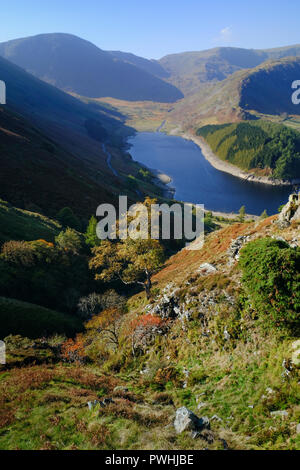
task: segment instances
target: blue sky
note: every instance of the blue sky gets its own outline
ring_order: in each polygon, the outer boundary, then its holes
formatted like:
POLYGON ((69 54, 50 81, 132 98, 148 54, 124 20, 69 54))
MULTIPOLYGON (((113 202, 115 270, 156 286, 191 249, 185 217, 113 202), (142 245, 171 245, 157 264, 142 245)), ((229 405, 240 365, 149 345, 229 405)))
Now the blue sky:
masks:
POLYGON ((201 50, 219 46, 231 46, 251 48, 269 48, 284 45, 300 43, 300 0, 214 0, 106 0, 9 0, 1 3, 0 18, 0 41, 49 32, 65 32, 74 34, 89 40, 105 50, 120 50, 127 51, 149 58, 159 58, 167 54, 192 50, 201 50))

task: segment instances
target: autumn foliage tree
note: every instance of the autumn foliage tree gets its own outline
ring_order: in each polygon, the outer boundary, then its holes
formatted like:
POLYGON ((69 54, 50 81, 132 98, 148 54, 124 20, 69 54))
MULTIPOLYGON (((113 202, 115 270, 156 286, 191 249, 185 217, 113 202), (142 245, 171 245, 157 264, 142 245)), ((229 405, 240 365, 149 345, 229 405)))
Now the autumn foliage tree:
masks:
POLYGON ((92 249, 93 257, 90 261, 90 268, 96 271, 95 279, 107 282, 119 280, 126 285, 137 284, 144 288, 148 299, 150 298, 151 294, 152 283, 151 278, 153 274, 157 272, 164 262, 164 250, 158 239, 151 238, 151 207, 157 200, 147 197, 144 202, 136 206, 137 213, 142 217, 136 217, 128 210, 125 224, 119 220, 116 224, 116 235, 120 238, 112 241, 104 240, 101 245, 92 249), (134 237, 132 234, 132 227, 136 230, 134 237))
POLYGON ((112 307, 105 310, 98 315, 95 316, 85 325, 86 329, 89 333, 94 332, 95 334, 102 335, 104 339, 107 343, 111 345, 115 348, 119 348, 119 337, 121 322, 122 315, 122 311, 116 307, 112 307))
POLYGON ((109 282, 115 280, 121 280, 125 285, 134 284, 141 285, 145 290, 148 300, 151 296, 152 283, 151 278, 154 273, 157 272, 164 262, 164 251, 158 240, 149 239, 145 240, 141 239, 135 240, 129 238, 116 243, 108 241, 102 242, 101 246, 93 249, 93 257, 90 262, 90 268, 99 271, 95 277, 96 279, 109 282))

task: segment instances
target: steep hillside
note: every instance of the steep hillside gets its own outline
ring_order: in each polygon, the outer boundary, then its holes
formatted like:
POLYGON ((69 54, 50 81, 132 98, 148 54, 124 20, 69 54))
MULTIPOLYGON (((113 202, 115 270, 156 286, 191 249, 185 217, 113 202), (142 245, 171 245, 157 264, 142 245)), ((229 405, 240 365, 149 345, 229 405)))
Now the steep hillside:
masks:
POLYGON ((234 224, 207 236, 203 249, 181 251, 168 260, 162 270, 153 277, 153 296, 150 302, 140 293, 128 299, 127 308, 115 324, 112 311, 102 313, 86 323, 86 330, 73 341, 58 337, 33 343, 29 338, 7 337, 8 363, 1 374, 0 447, 8 449, 93 449, 228 450, 300 450, 299 380, 300 255, 299 243, 300 199, 295 193, 280 215, 254 222, 234 224), (117 343, 101 332, 102 321, 117 334, 117 343), (35 355, 44 360, 44 365, 24 367, 35 355), (58 364, 49 364, 49 354, 58 364), (35 403, 29 409, 28 402, 35 403))
POLYGON ((172 85, 165 82, 145 69, 145 62, 138 58, 130 60, 122 58, 100 49, 91 43, 75 36, 64 34, 45 34, 32 37, 19 39, 0 44, 0 55, 23 68, 37 77, 54 85, 63 90, 87 97, 110 97, 132 101, 147 100, 162 102, 173 102, 183 97, 181 92, 172 85), (133 64, 137 61, 142 62, 144 66, 140 68, 133 64))
POLYGON ((23 210, 14 207, 10 204, 0 198, 0 246, 4 242, 10 240, 24 240, 28 241, 41 238, 53 242, 55 237, 62 229, 61 225, 57 222, 37 213, 23 210))
POLYGON ((279 61, 270 61, 250 71, 241 84, 240 101, 240 105, 243 109, 250 110, 254 110, 266 114, 279 114, 283 113, 292 114, 300 114, 300 107, 292 102, 292 84, 300 75, 300 58, 295 59, 291 58, 287 58, 279 61))
POLYGON ((185 128, 192 127, 198 124, 210 124, 239 121, 245 119, 256 119, 256 114, 283 115, 282 120, 286 119, 287 115, 300 115, 300 107, 292 103, 292 84, 300 74, 300 58, 285 58, 278 60, 265 62, 255 68, 237 71, 222 81, 215 83, 205 83, 198 92, 181 100, 170 113, 170 119, 182 123, 185 128))
POLYGON ((191 95, 200 90, 203 85, 210 82, 222 81, 230 75, 239 70, 253 68, 270 59, 273 60, 291 56, 300 56, 300 45, 286 47, 267 50, 260 50, 225 47, 216 48, 197 52, 187 52, 170 55, 162 58, 159 62, 162 66, 169 74, 169 81, 182 90, 185 96, 191 95))
POLYGON ((77 215, 86 219, 94 212, 101 201, 112 201, 114 197, 113 192, 114 186, 109 186, 109 177, 104 178, 105 172, 101 172, 105 162, 102 167, 81 160, 67 151, 54 141, 50 139, 28 121, 17 114, 12 113, 3 107, 0 111, 0 147, 1 169, 0 175, 1 197, 16 206, 54 216, 60 209, 67 206, 72 208, 77 215))
POLYGON ((101 160, 102 153, 99 143, 111 139, 114 133, 121 133, 123 127, 121 122, 106 108, 88 106, 79 100, 36 78, 19 67, 0 57, 0 77, 6 83, 7 91, 7 103, 6 107, 26 117, 31 122, 44 130, 47 135, 63 142, 65 148, 74 152, 82 158, 101 160), (97 142, 89 136, 89 128, 91 124, 98 129, 98 137, 97 142))
POLYGON ((203 137, 210 146, 214 153, 224 160, 238 166, 244 170, 249 170, 263 174, 261 170, 265 170, 265 174, 274 178, 291 180, 300 178, 300 133, 281 125, 263 121, 258 122, 246 122, 235 124, 211 125, 205 126, 197 130, 197 135, 203 137))
POLYGON ((44 335, 65 334, 71 336, 82 330, 82 324, 78 318, 48 309, 34 304, 23 302, 17 300, 0 297, 0 337, 3 338, 9 335, 20 335, 31 339, 40 338, 44 335))
MULTIPOLYGON (((132 133, 132 129, 124 125, 122 116, 111 107, 96 103, 85 103, 34 77, 5 59, 0 58, 0 76, 7 84, 7 105, 0 107, 0 154, 2 170, 0 174, 1 188, 1 197, 19 207, 24 208, 30 207, 33 202, 37 210, 53 217, 63 206, 70 206, 76 214, 87 219, 102 202, 114 202, 120 191, 127 193, 132 200, 137 199, 136 189, 128 184, 127 175, 138 175, 139 167, 133 163, 124 148, 124 137, 132 133), (109 153, 111 160, 111 168, 107 162, 109 153)), ((150 191, 156 191, 152 184, 150 191)))

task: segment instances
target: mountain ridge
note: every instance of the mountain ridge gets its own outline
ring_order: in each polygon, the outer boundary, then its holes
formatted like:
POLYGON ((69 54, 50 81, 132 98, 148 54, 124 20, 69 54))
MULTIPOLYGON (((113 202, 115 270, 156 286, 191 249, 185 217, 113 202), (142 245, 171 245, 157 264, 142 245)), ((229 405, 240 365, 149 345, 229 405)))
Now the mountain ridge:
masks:
POLYGON ((167 55, 158 61, 167 71, 170 75, 168 80, 180 88, 186 96, 194 93, 206 83, 222 81, 235 72, 249 68, 254 68, 268 60, 276 60, 291 56, 300 56, 300 45, 293 45, 269 49, 251 49, 227 47, 218 47, 201 51, 193 51, 167 55))
MULTIPOLYGON (((90 42, 73 35, 62 33, 53 33, 51 34, 44 34, 13 40, 0 44, 0 55, 26 70, 41 79, 65 91, 92 98, 109 97, 134 101, 145 100, 167 102, 174 102, 183 97, 182 93, 174 86, 153 75, 141 67, 137 67, 131 62, 122 60, 111 53, 103 50, 90 42)), ((146 59, 142 59, 144 64, 146 59)))

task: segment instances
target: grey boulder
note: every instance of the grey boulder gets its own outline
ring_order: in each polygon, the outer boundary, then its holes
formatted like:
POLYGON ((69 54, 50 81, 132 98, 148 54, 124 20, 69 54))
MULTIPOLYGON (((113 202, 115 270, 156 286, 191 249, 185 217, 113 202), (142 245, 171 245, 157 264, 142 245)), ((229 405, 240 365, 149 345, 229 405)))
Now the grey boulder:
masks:
POLYGON ((199 432, 210 429, 210 422, 208 418, 204 417, 200 418, 191 411, 185 407, 180 407, 176 412, 176 417, 174 423, 175 430, 179 434, 185 431, 192 431, 192 433, 199 432))

